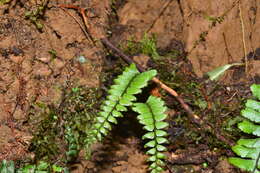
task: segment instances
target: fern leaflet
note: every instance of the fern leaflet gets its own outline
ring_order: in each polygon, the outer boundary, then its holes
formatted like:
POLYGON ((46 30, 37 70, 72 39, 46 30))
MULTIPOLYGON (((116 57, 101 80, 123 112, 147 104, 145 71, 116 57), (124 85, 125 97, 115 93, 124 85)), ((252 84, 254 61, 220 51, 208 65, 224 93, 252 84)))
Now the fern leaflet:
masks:
MULTIPOLYGON (((260 155, 260 138, 255 138, 257 139, 242 139, 238 140, 237 144, 231 148, 233 151, 242 158, 234 157, 229 158, 229 162, 234 165, 242 169, 253 172, 254 173, 260 173, 259 168, 260 170, 260 161, 259 163, 260 155)), ((246 133, 255 135, 259 137, 260 137, 260 101, 248 99, 246 103, 246 107, 245 109, 241 111, 241 115, 248 119, 241 122, 237 125, 239 129, 246 133)), ((254 96, 259 100, 260 100, 260 85, 255 84, 251 86, 251 90, 254 96)))
POLYGON ((163 146, 163 144, 168 142, 168 140, 164 137, 167 136, 167 132, 162 129, 166 128, 168 125, 168 123, 162 121, 168 116, 164 113, 166 111, 166 107, 164 106, 164 102, 159 98, 152 96, 150 96, 147 101, 146 103, 135 103, 133 106, 133 110, 138 113, 139 113, 138 117, 137 117, 140 123, 140 124, 144 125, 144 130, 148 131, 143 137, 143 139, 149 139, 150 141, 145 144, 145 148, 150 148, 147 152, 147 154, 151 156, 147 160, 153 163, 150 166, 151 173, 159 173, 163 171, 164 161, 163 161, 166 157, 162 152, 167 150, 167 148, 163 146))

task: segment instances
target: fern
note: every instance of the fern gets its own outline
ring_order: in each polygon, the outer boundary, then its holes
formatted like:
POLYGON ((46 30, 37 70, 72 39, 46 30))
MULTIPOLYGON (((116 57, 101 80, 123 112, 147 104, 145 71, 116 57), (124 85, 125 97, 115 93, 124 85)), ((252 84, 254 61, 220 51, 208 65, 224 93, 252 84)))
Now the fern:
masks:
POLYGON ((166 107, 164 106, 164 102, 159 98, 153 97, 155 96, 150 96, 147 101, 146 103, 135 103, 133 106, 133 110, 140 114, 137 118, 138 118, 139 122, 144 125, 144 129, 148 132, 141 138, 144 139, 149 139, 150 141, 145 144, 145 148, 150 148, 147 152, 148 155, 152 155, 147 160, 153 163, 150 166, 151 173, 158 173, 163 171, 164 161, 163 161, 166 157, 162 152, 168 150, 162 144, 166 143, 169 141, 164 137, 168 135, 166 134, 168 133, 161 129, 163 129, 168 126, 168 123, 162 121, 167 117, 167 115, 163 113, 166 111, 166 107))
MULTIPOLYGON (((238 140, 236 145, 232 147, 232 149, 235 153, 241 157, 242 158, 234 157, 229 158, 229 162, 234 165, 238 167, 247 171, 250 171, 254 173, 260 173, 260 160, 259 162, 260 156, 260 138, 257 138, 253 139, 242 139, 238 140)), ((245 109, 241 111, 241 115, 248 119, 239 123, 238 126, 239 129, 246 133, 255 135, 259 137, 260 137, 260 85, 253 84, 251 87, 251 90, 253 94, 256 98, 258 100, 250 100, 252 99, 247 100, 245 109)))
POLYGON ((111 129, 111 124, 117 124, 117 118, 124 116, 120 113, 127 110, 127 106, 130 107, 139 114, 137 117, 140 124, 144 125, 144 129, 148 132, 143 136, 143 140, 147 139, 151 140, 145 144, 145 147, 150 149, 146 152, 149 156, 148 161, 153 162, 150 166, 151 173, 158 173, 162 172, 165 164, 163 160, 167 157, 161 152, 168 150, 162 145, 169 141, 165 138, 168 133, 162 129, 167 128, 168 123, 162 121, 168 116, 164 112, 166 111, 166 107, 164 106, 164 102, 159 98, 152 96, 149 97, 146 103, 134 103, 136 100, 135 94, 141 93, 141 89, 147 85, 149 80, 150 80, 158 73, 154 70, 146 71, 148 72, 139 73, 134 64, 133 64, 128 67, 125 70, 118 78, 114 80, 114 84, 108 92, 109 94, 104 102, 101 107, 101 111, 96 118, 95 122, 91 131, 86 139, 87 149, 94 143, 98 141, 101 141, 104 136, 106 136, 111 129))
POLYGON ((88 146, 96 142, 97 141, 101 141, 103 136, 106 136, 111 129, 111 123, 117 124, 116 118, 124 116, 120 113, 127 110, 126 106, 131 106, 136 99, 135 94, 141 93, 141 88, 145 87, 151 79, 155 76, 157 72, 155 70, 151 70, 146 72, 140 73, 134 64, 132 64, 124 70, 123 74, 119 75, 114 81, 115 84, 110 87, 112 88, 108 91, 109 95, 107 97, 106 101, 102 104, 101 108, 101 112, 99 114, 96 118, 93 128, 90 132, 86 142, 88 146))

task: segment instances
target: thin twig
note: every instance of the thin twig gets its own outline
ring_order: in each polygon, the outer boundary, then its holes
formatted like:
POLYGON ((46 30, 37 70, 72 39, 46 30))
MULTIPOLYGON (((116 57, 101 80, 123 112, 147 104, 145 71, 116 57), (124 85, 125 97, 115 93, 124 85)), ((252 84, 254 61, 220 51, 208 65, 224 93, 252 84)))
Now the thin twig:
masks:
POLYGON ((245 70, 246 75, 248 75, 248 64, 247 51, 246 47, 245 34, 245 29, 243 17, 241 6, 241 2, 240 0, 238 4, 239 8, 239 12, 241 25, 242 34, 243 48, 244 50, 245 70))
POLYGON ((89 25, 87 22, 87 18, 85 14, 85 9, 83 8, 81 8, 77 6, 64 4, 60 4, 58 7, 62 9, 63 11, 69 15, 77 22, 84 33, 89 41, 91 41, 95 46, 95 42, 94 40, 90 34, 88 30, 90 26, 89 25), (74 16, 67 12, 64 8, 73 9, 79 12, 83 19, 85 26, 86 29, 84 29, 84 27, 74 16))
POLYGON ((60 7, 64 12, 73 18, 76 22, 77 24, 78 22, 78 26, 79 25, 81 29, 84 33, 89 40, 89 35, 88 34, 84 28, 84 27, 80 22, 78 19, 68 12, 62 7, 60 7))
POLYGON ((153 28, 155 24, 160 18, 163 14, 164 12, 169 6, 169 5, 174 1, 170 0, 164 4, 160 13, 159 14, 150 26, 147 30, 146 32, 149 33, 152 28, 153 28))

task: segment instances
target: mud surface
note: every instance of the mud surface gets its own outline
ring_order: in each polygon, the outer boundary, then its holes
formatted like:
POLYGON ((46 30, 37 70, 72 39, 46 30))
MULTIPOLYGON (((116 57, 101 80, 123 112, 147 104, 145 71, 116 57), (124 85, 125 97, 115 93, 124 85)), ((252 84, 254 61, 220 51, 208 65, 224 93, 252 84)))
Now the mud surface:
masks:
MULTIPOLYGON (((256 0, 240 1, 232 0, 224 0, 211 2, 197 1, 132 0, 122 1, 97 0, 84 2, 71 0, 65 3, 87 9, 87 19, 85 23, 80 13, 74 9, 60 8, 61 2, 52 1, 48 3, 33 1, 13 0, 8 3, 0 6, 0 161, 4 159, 25 162, 30 159, 36 162, 39 157, 32 146, 32 141, 42 125, 47 107, 57 111, 57 115, 66 114, 57 118, 65 121, 56 125, 62 127, 71 113, 72 108, 67 108, 65 103, 66 99, 73 88, 94 88, 102 91, 99 101, 103 99, 106 91, 114 77, 119 74, 125 64, 104 47, 99 40, 107 36, 112 43, 131 55, 138 62, 147 67, 157 69, 160 77, 166 84, 175 89, 201 118, 210 124, 232 144, 241 136, 238 131, 234 130, 236 122, 244 100, 250 96, 249 86, 253 83, 260 83, 260 3, 256 0), (158 50, 160 57, 155 59, 134 50, 130 51, 129 43, 139 43, 146 34, 155 36, 158 50), (226 72, 219 82, 211 82, 204 78, 205 73, 219 66, 238 62, 246 63, 248 72, 243 65, 226 72), (44 10, 42 14, 34 16, 38 19, 33 21, 24 15, 30 11, 34 11, 44 4, 44 10)), ((169 108, 168 115, 170 139, 166 172, 183 173, 195 172, 208 173, 237 173, 241 171, 228 164, 226 158, 234 155, 227 143, 218 140, 214 133, 203 131, 203 127, 198 127, 190 122, 185 113, 175 99, 160 90, 160 95, 166 102, 169 108)), ((66 165, 74 172, 103 173, 143 173, 147 172, 146 156, 141 139, 143 132, 133 119, 134 114, 130 112, 112 132, 103 144, 98 144, 94 147, 92 160, 86 161, 83 156, 83 150, 73 162, 66 165)), ((65 152, 66 145, 59 136, 64 132, 57 132, 60 144, 59 152, 63 152, 55 156, 62 158, 65 152)), ((57 159, 50 162, 65 164, 66 163, 57 159)), ((95 108, 98 109, 98 103, 95 108)), ((150 91, 145 94, 149 95, 150 91)))

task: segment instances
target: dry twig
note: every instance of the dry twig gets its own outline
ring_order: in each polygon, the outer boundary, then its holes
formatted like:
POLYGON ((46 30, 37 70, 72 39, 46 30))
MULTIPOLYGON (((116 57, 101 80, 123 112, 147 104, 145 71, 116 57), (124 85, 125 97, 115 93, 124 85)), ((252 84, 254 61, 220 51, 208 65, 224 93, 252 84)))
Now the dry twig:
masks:
POLYGON ((248 66, 247 51, 246 47, 245 34, 245 29, 243 17, 241 6, 241 2, 240 0, 238 4, 239 10, 240 20, 241 24, 242 36, 243 48, 244 50, 245 70, 246 75, 248 75, 248 66))

